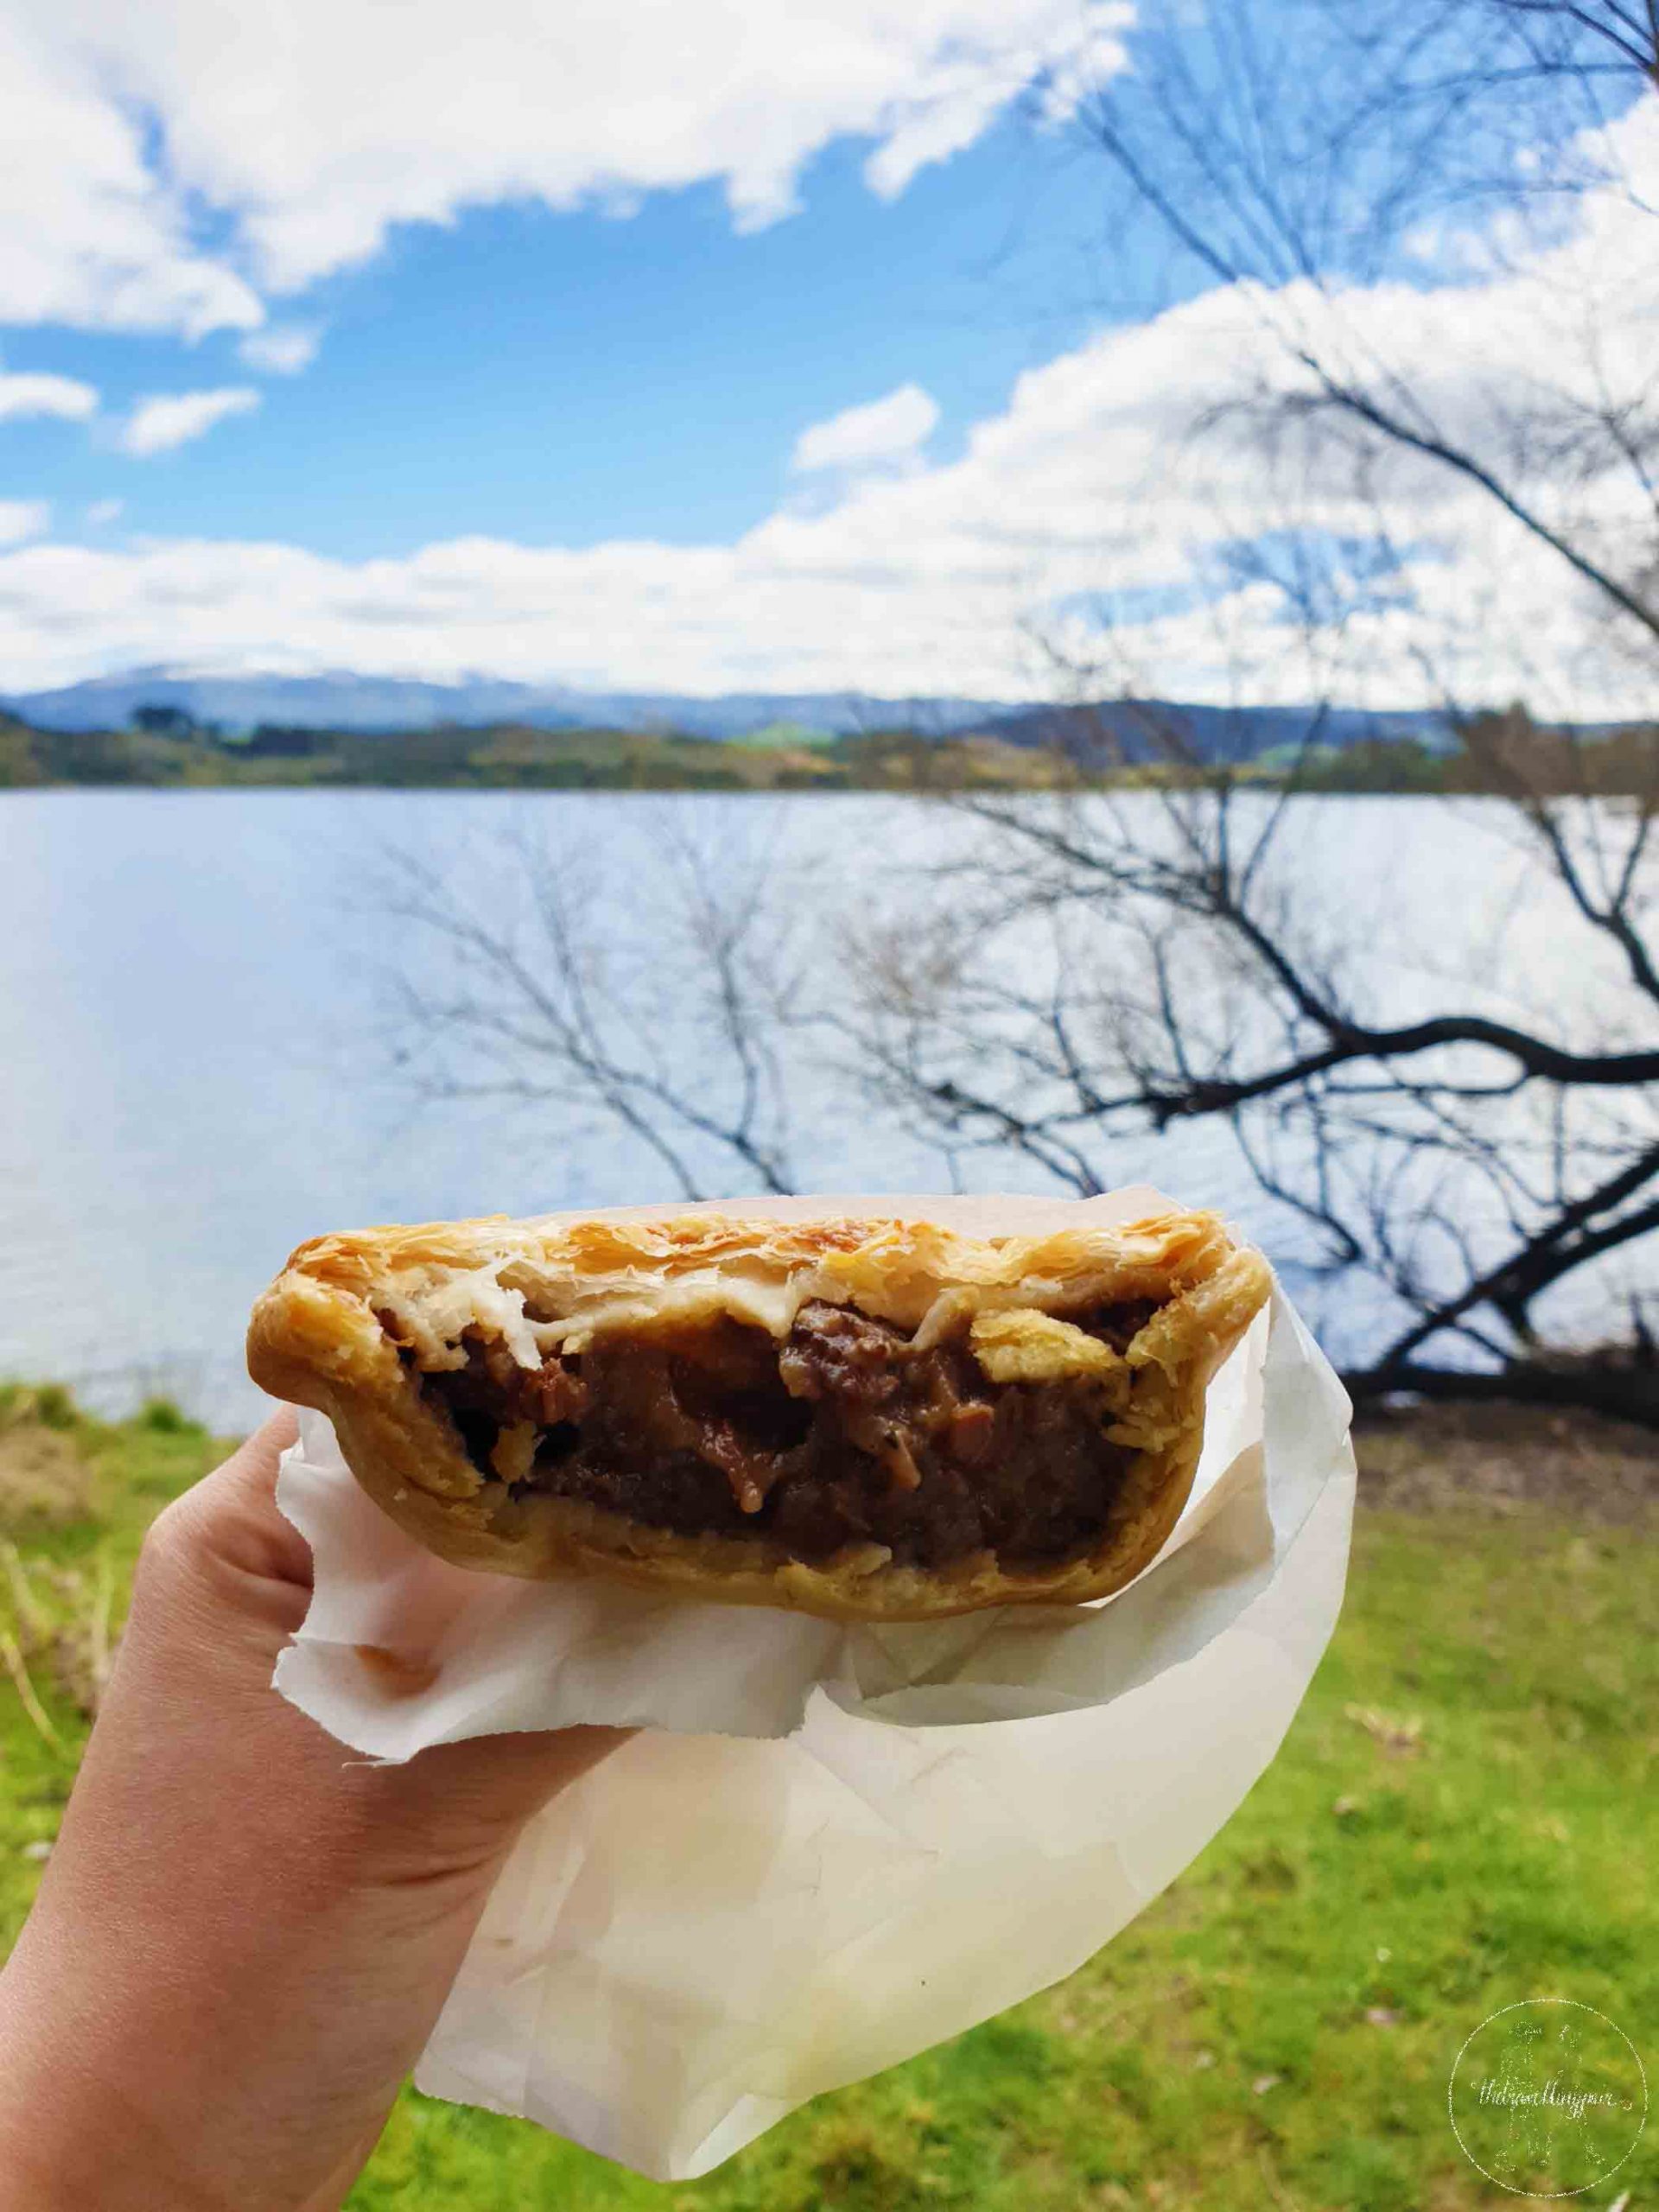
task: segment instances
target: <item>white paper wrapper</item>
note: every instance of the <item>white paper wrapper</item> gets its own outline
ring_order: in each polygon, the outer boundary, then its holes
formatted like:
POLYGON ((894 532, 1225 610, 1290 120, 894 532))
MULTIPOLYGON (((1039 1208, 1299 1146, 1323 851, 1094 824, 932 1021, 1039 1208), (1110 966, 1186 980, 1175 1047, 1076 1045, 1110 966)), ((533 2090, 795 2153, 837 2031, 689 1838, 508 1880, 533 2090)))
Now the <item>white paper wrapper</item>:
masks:
MULTIPOLYGON (((1205 1453, 1190 1503, 1157 1562, 1117 1598, 1089 1608, 1013 1607, 938 1624, 853 1627, 587 1584, 531 1584, 461 1570, 433 1559, 379 1514, 346 1471, 327 1421, 308 1414, 279 1478, 278 1503, 315 1551, 317 1589, 305 1624, 276 1672, 280 1691, 355 1751, 397 1761, 442 1740, 592 1720, 647 1727, 533 1821, 505 1868, 416 2076, 425 2092, 527 2117, 660 2180, 702 2175, 801 2102, 957 2033, 1075 1969, 1174 1878, 1225 1821, 1273 1757, 1334 1626, 1344 1586, 1354 1481, 1345 1395, 1287 1302, 1278 1296, 1211 1388, 1205 1453), (365 1646, 395 1654, 402 1669, 364 1661, 365 1646)), ((1017 1198, 728 1201, 741 1211, 924 1214, 975 1234, 1025 1233, 1075 1220, 1130 1218, 1165 1202, 1144 1189, 1083 1203, 1017 1198)))

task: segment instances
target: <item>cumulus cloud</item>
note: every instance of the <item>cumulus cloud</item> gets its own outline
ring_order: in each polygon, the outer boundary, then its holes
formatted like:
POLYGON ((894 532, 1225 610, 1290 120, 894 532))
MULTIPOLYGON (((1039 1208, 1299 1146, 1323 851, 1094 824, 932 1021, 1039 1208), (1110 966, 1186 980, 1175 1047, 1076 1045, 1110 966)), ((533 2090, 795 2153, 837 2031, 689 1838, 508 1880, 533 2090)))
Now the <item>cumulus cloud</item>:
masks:
POLYGON ((317 329, 299 326, 274 326, 249 334, 238 344, 238 357, 251 368, 268 373, 283 375, 297 374, 310 365, 316 358, 322 340, 317 329))
MULTIPOLYGON (((1611 191, 1586 207, 1578 233, 1493 273, 1442 289, 1217 289, 1138 327, 1115 327, 1024 376, 950 463, 846 470, 822 509, 783 508, 728 544, 619 542, 568 550, 463 537, 394 559, 340 562, 282 544, 142 542, 118 550, 22 543, 0 559, 0 660, 17 689, 124 664, 181 660, 203 669, 459 675, 476 669, 525 678, 696 691, 762 688, 1043 696, 1052 672, 1021 643, 1034 620, 1084 657, 1103 651, 1102 612, 1113 617, 1113 671, 1165 696, 1294 702, 1322 691, 1373 707, 1438 702, 1443 683, 1475 699, 1527 695, 1541 712, 1595 717, 1650 709, 1651 674, 1619 659, 1560 560, 1462 475, 1400 448, 1378 447, 1357 469, 1352 444, 1262 440, 1251 410, 1215 410, 1228 396, 1318 397, 1282 334, 1402 378, 1439 424, 1524 487, 1546 521, 1627 568, 1652 537, 1651 493, 1611 443, 1577 436, 1612 396, 1647 393, 1659 344, 1652 215, 1611 191), (1322 603, 1311 636, 1300 626, 1297 568, 1309 555, 1322 603), (1547 406, 1552 435, 1509 442, 1547 406)), ((820 461, 915 449, 846 426, 874 411, 918 432, 928 396, 901 391, 810 431, 820 461)), ((1647 200, 1659 199, 1659 113, 1632 122, 1625 149, 1647 200)))
POLYGON ((876 464, 889 464, 912 457, 936 428, 941 414, 931 394, 911 382, 874 401, 851 408, 804 429, 797 441, 789 465, 794 473, 854 469, 876 464))
POLYGON ((99 397, 95 388, 77 379, 51 373, 8 372, 0 368, 0 422, 27 417, 55 417, 73 421, 87 419, 96 412, 99 397))
POLYGON ((118 441, 123 451, 137 458, 147 458, 174 449, 200 436, 226 418, 251 411, 261 404, 261 394, 249 386, 146 396, 137 401, 118 433, 118 441))
POLYGON ((837 137, 868 137, 870 188, 891 196, 923 167, 966 146, 1023 92, 1054 117, 1071 111, 1087 84, 1122 67, 1126 0, 822 0, 784 9, 773 0, 616 0, 607 8, 549 8, 543 0, 474 0, 461 16, 441 0, 405 0, 389 37, 383 13, 321 0, 274 0, 241 13, 229 39, 219 0, 168 0, 162 35, 154 13, 118 0, 64 0, 51 12, 24 0, 0 1, 0 321, 54 321, 137 329, 257 328, 266 299, 372 255, 397 223, 442 222, 490 201, 533 197, 556 209, 713 181, 723 186, 736 222, 750 228, 790 213, 805 162, 837 137))
POLYGON ((71 4, 48 16, 24 0, 0 0, 0 321, 17 324, 59 322, 90 327, 179 332, 190 338, 219 326, 253 327, 264 311, 254 290, 231 266, 194 245, 183 193, 155 168, 130 104, 93 54, 71 4))
POLYGON ((12 545, 43 534, 48 526, 50 518, 49 503, 43 501, 0 499, 0 545, 12 545))
POLYGON ((85 520, 90 527, 105 527, 118 520, 124 511, 124 502, 118 498, 106 498, 90 503, 85 510, 85 520))
POLYGON ((1068 20, 1048 12, 1003 10, 1004 41, 968 51, 947 43, 931 55, 917 83, 888 105, 880 143, 866 161, 865 177, 877 194, 889 199, 901 193, 921 168, 969 147, 1009 103, 1029 90, 1036 92, 1038 112, 1051 124, 1068 119, 1089 91, 1127 66, 1121 35, 1133 22, 1135 10, 1128 4, 1071 10, 1068 20))

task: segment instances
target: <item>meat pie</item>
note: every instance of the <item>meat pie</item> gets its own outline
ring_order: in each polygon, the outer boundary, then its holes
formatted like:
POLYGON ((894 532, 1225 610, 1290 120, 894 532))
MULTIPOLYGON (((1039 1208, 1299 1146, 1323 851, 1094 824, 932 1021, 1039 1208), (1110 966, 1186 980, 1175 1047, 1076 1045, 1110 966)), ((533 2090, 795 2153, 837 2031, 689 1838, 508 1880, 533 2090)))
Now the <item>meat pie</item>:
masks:
POLYGON ((321 1237, 301 1248, 255 1308, 249 1337, 250 1372, 267 1390, 327 1413, 356 1478, 392 1519, 440 1556, 463 1565, 541 1579, 592 1573, 728 1602, 761 1603, 840 1619, 922 1619, 1017 1601, 1081 1602, 1122 1587, 1156 1554, 1185 1502, 1201 1447, 1205 1386, 1268 1294, 1268 1268, 1207 1213, 1173 1211, 1127 1225, 1081 1226, 1029 1237, 968 1238, 927 1222, 830 1218, 797 1224, 702 1212, 644 1220, 513 1222, 504 1217, 321 1237))

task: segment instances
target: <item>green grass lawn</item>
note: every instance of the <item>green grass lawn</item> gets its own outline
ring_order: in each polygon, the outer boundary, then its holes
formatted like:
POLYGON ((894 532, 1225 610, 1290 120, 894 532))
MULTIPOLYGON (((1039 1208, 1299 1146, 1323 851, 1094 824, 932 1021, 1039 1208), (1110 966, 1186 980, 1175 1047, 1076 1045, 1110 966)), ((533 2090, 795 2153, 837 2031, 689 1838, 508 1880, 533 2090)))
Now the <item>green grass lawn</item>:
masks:
MULTIPOLYGON (((1539 1508, 1490 1516, 1361 1512, 1346 1615, 1281 1758, 1219 1839, 1141 1920, 1065 1985, 873 2082, 817 2100, 702 2183, 654 2186, 528 2127, 406 2094, 351 2202, 356 2212, 463 2206, 720 2208, 767 2212, 1169 2206, 1226 2212, 1388 2212, 1516 2203, 1465 2163, 1446 2122, 1446 2078, 1464 2037, 1496 2008, 1530 1994, 1577 1998, 1619 2022, 1659 2077, 1659 1796, 1653 1782, 1659 1694, 1659 1547, 1651 1529, 1589 1527, 1539 1508)), ((32 1719, 9 1670, 0 1670, 0 1948, 20 1924, 70 1786, 91 1694, 144 1522, 213 1460, 211 1440, 163 1408, 113 1427, 84 1421, 57 1397, 0 1392, 0 1535, 10 1531, 22 1578, 0 1557, 0 1624, 39 1707, 32 1719)), ((1615 2178, 1577 2202, 1659 2206, 1659 2119, 1615 2178)))

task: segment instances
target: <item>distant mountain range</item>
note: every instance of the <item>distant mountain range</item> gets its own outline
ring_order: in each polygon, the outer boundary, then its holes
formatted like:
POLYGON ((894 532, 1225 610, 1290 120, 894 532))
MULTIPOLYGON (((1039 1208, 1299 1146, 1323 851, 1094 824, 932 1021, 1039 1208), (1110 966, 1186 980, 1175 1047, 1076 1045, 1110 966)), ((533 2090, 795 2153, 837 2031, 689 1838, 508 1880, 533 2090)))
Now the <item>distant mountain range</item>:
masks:
MULTIPOLYGON (((902 728, 936 736, 980 729, 1020 745, 1058 744, 1085 765, 1158 750, 1153 730, 1173 731, 1201 759, 1256 757, 1301 743, 1308 731, 1308 709, 1112 702, 1085 708, 1039 707, 948 696, 893 700, 852 693, 730 693, 710 697, 652 692, 608 692, 480 677, 443 683, 353 675, 219 677, 152 666, 53 690, 13 694, 0 703, 37 728, 63 731, 124 729, 140 707, 174 707, 236 736, 264 724, 394 734, 447 725, 523 724, 542 728, 601 728, 741 741, 778 732, 799 741, 902 728)), ((1445 723, 1436 715, 1329 709, 1319 734, 1327 745, 1345 746, 1364 738, 1420 737, 1432 745, 1445 741, 1445 723)))
POLYGON ((476 726, 510 722, 545 728, 584 728, 678 732, 712 738, 740 740, 781 724, 825 738, 867 729, 910 727, 938 734, 987 721, 1011 711, 1005 703, 963 698, 876 699, 855 694, 732 693, 712 697, 647 692, 610 692, 474 677, 448 683, 359 676, 346 671, 309 677, 198 675, 152 666, 53 690, 10 695, 0 702, 37 727, 62 730, 120 729, 142 705, 177 707, 235 735, 263 723, 391 734, 449 724, 476 726))
POLYGON ((1340 708, 1219 707, 1158 700, 1109 700, 1080 706, 1046 705, 1007 709, 983 725, 1007 743, 1057 747, 1084 768, 1106 768, 1127 760, 1168 760, 1173 753, 1205 761, 1255 760, 1294 753, 1310 741, 1337 749, 1364 741, 1415 740, 1436 751, 1454 746, 1449 722, 1443 715, 1410 711, 1374 711, 1340 708))

